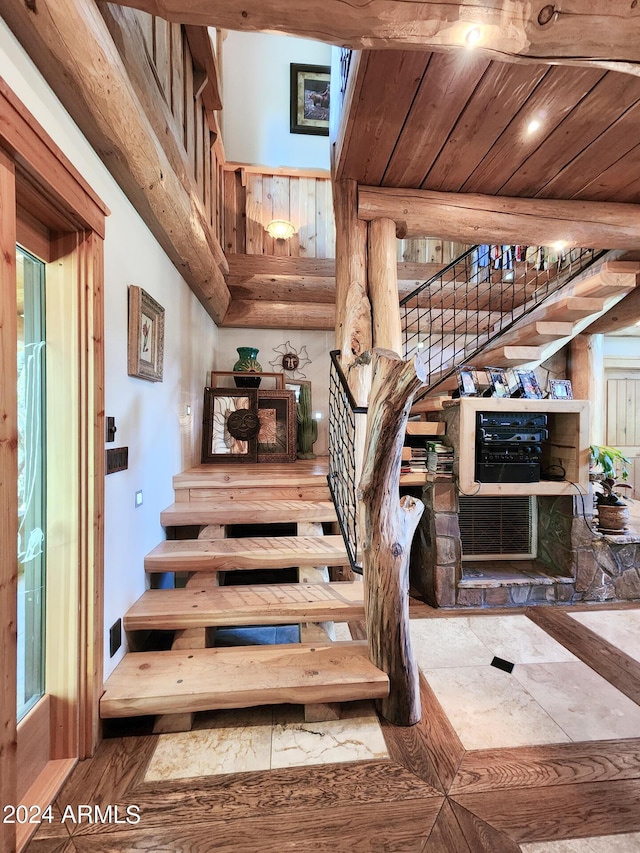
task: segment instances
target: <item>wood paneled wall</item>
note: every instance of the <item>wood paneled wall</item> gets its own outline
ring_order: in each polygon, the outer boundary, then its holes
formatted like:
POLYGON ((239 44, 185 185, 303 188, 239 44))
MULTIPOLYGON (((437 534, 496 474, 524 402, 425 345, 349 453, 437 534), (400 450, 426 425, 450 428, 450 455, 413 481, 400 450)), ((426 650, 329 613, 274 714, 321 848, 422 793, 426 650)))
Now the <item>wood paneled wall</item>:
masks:
POLYGON ((420 263, 438 263, 447 264, 453 261, 466 251, 470 247, 465 244, 449 241, 425 238, 413 238, 397 240, 397 260, 402 261, 420 263))
MULTIPOLYGON (((168 143, 167 155, 174 146, 189 165, 189 176, 205 209, 207 220, 216 236, 220 238, 220 212, 219 191, 221 187, 219 165, 224 159, 220 140, 216 108, 220 108, 218 92, 218 75, 213 48, 207 33, 200 28, 186 27, 137 10, 122 10, 110 4, 104 4, 100 7, 133 81, 142 80, 147 90, 145 99, 149 117, 153 120, 153 113, 164 121, 164 133, 158 136, 168 143), (159 109, 158 93, 164 102, 166 109, 159 109), (154 82, 155 92, 147 91, 154 82), (143 50, 135 50, 140 41, 143 50)), ((173 163, 174 167, 180 172, 180 164, 173 163)))
POLYGON ((240 167, 226 166, 224 176, 224 237, 223 246, 226 253, 269 255, 288 257, 335 258, 335 226, 330 178, 311 172, 287 173, 281 169, 274 173, 265 168, 261 171, 240 167), (264 230, 273 219, 283 219, 291 222, 297 230, 290 240, 275 240, 264 230))

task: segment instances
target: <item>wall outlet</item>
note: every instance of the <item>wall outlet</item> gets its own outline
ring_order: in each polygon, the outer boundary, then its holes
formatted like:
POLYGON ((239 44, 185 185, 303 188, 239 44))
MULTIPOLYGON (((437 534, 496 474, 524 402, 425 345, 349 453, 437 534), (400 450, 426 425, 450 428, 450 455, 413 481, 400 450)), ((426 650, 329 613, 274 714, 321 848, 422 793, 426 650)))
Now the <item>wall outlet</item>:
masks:
POLYGON ((135 508, 140 507, 143 503, 143 494, 142 490, 138 490, 135 494, 135 508))
POLYGON ((120 617, 111 627, 109 632, 110 646, 110 657, 113 657, 122 644, 122 621, 120 617))

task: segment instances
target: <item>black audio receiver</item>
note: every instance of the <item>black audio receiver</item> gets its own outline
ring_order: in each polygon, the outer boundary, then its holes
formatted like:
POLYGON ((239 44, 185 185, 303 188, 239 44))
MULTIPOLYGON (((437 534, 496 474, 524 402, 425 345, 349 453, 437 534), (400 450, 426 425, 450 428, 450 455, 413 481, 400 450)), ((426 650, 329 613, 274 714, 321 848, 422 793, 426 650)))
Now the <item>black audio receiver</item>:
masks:
POLYGON ((477 415, 477 427, 509 427, 514 428, 547 427, 547 413, 542 413, 538 414, 526 413, 479 412, 477 415))
POLYGON ((501 427, 490 427, 486 428, 482 427, 477 430, 477 440, 487 442, 531 442, 538 443, 548 439, 548 431, 544 428, 537 428, 525 429, 515 426, 501 427))

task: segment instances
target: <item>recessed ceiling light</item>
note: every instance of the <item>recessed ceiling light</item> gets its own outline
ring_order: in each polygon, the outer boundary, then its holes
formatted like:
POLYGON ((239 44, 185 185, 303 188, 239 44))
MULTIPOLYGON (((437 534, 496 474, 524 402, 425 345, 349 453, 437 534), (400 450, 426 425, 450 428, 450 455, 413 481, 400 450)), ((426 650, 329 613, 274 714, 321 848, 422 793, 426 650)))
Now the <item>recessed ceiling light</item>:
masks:
POLYGON ((536 132, 541 126, 541 122, 537 119, 532 119, 527 126, 527 133, 532 134, 536 132))
POLYGON ((467 31, 465 38, 466 43, 467 47, 472 48, 480 42, 482 36, 480 28, 476 27, 473 27, 467 31))
POLYGON ((557 251, 563 251, 566 246, 567 245, 565 241, 557 241, 552 244, 552 248, 556 250, 557 251))

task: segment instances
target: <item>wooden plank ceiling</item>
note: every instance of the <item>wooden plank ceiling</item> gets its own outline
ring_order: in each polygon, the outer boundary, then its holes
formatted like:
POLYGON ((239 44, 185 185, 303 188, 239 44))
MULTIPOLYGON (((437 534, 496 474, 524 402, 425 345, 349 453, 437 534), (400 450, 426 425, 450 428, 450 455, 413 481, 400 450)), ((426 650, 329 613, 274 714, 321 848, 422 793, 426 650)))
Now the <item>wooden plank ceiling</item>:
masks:
POLYGON ((338 178, 351 178, 364 185, 537 198, 627 202, 640 202, 640 77, 592 67, 535 65, 490 61, 471 52, 432 52, 383 50, 363 52, 359 66, 358 97, 353 101, 336 174, 338 178), (532 121, 538 121, 537 130, 528 130, 532 121))

